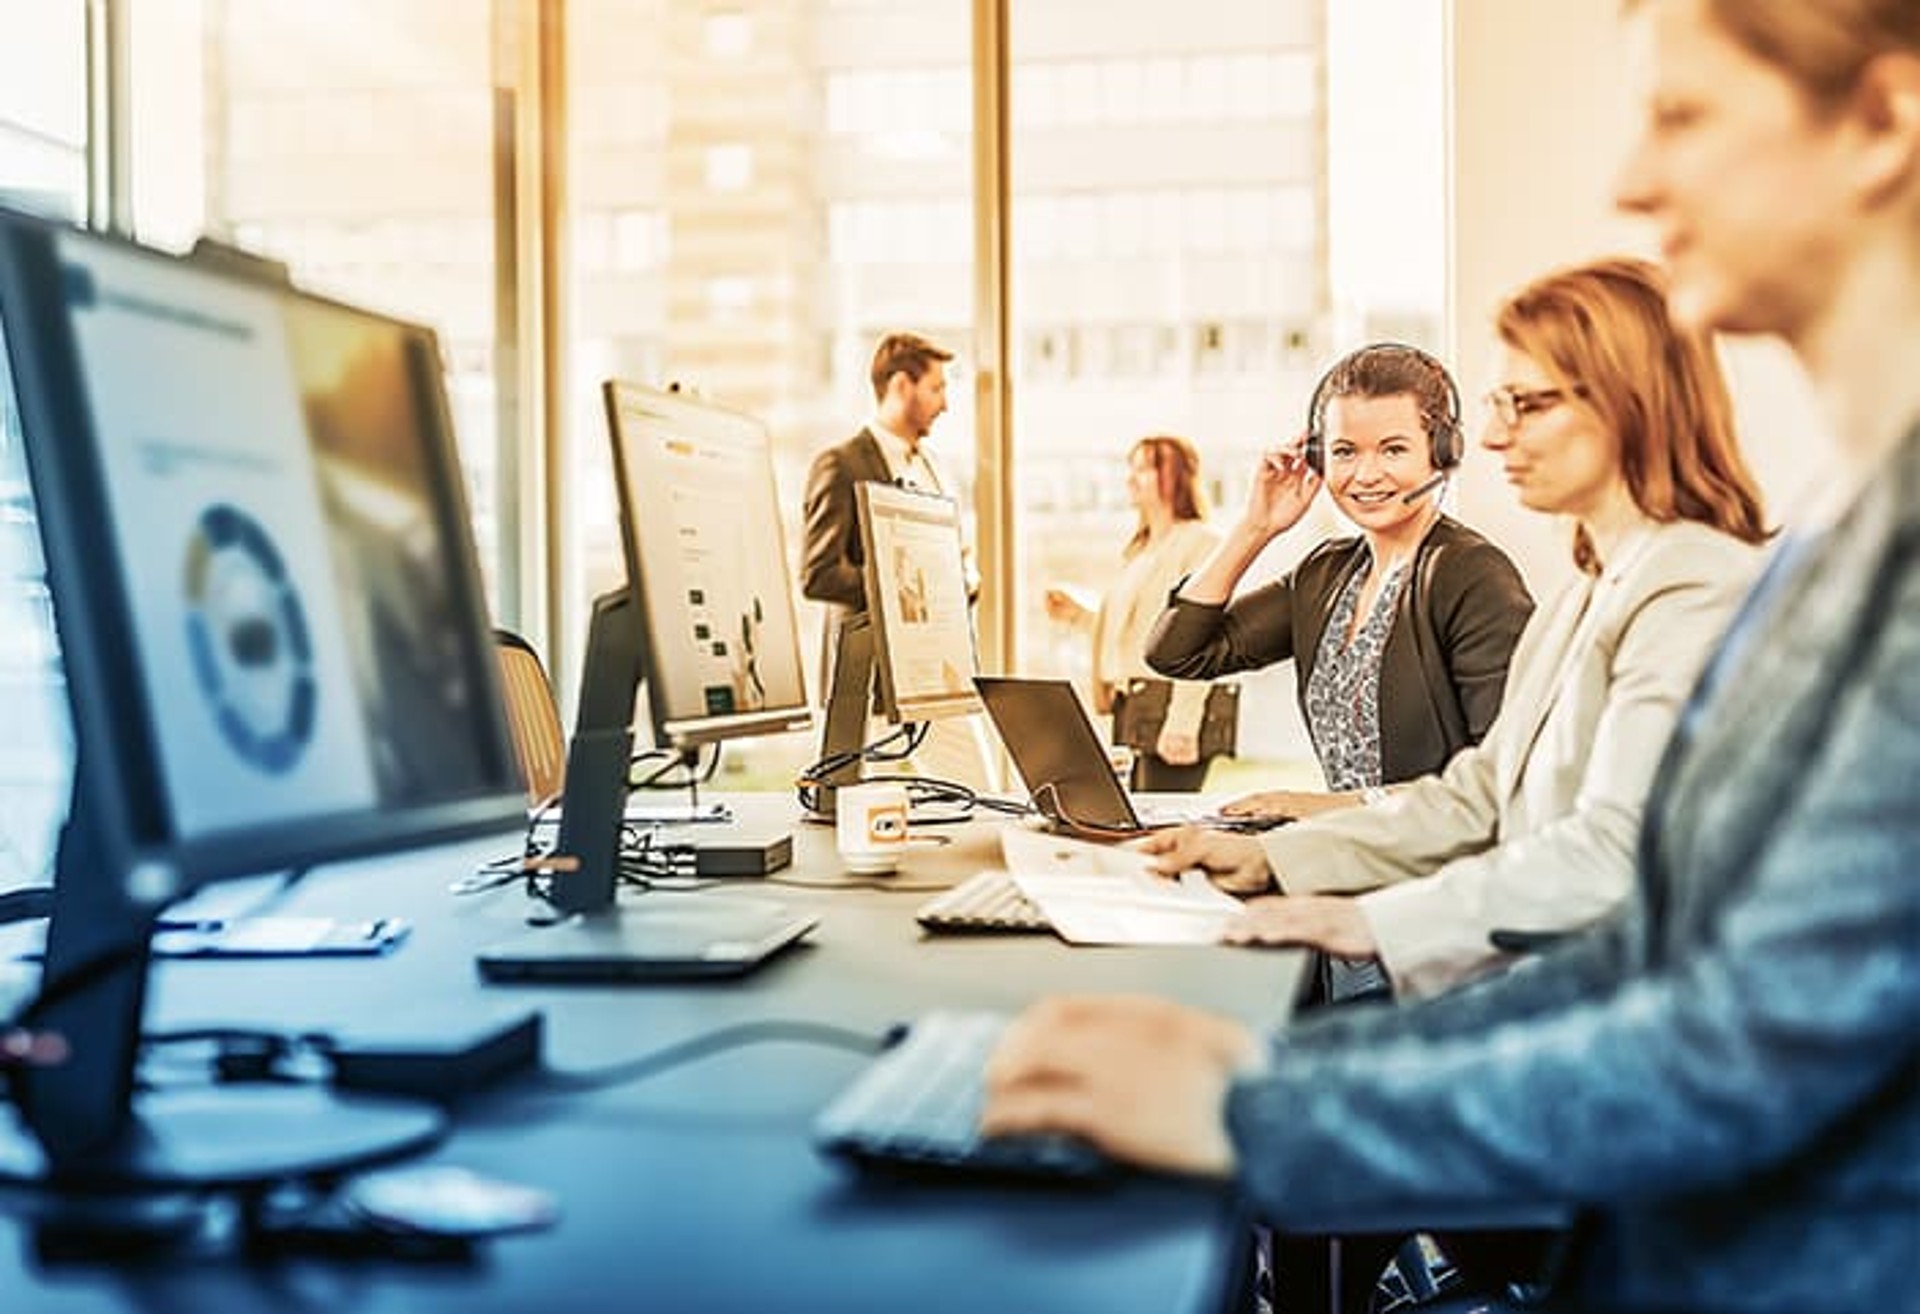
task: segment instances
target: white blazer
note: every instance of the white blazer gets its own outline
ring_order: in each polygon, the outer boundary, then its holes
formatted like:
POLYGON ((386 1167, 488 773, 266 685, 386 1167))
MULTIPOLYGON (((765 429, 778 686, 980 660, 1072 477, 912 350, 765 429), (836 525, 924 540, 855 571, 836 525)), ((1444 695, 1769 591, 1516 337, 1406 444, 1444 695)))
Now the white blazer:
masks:
POLYGON ((1487 940, 1493 928, 1551 931, 1579 928, 1604 916, 1628 895, 1641 813, 1656 765, 1699 671, 1757 570, 1763 551, 1696 523, 1687 521, 1652 526, 1625 542, 1599 578, 1584 576, 1532 617, 1514 652, 1502 708, 1482 742, 1457 754, 1443 771, 1394 790, 1384 801, 1269 832, 1261 840, 1282 891, 1291 894, 1368 892, 1358 900, 1398 994, 1411 997, 1444 991, 1507 961, 1487 940))

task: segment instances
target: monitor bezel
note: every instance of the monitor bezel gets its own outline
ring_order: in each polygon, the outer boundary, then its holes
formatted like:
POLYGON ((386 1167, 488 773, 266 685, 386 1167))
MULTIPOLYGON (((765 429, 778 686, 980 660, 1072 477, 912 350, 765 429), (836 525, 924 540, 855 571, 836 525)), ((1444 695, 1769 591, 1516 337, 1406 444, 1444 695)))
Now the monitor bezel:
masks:
POLYGON ((116 553, 98 550, 100 526, 111 523, 105 471, 63 290, 62 241, 81 240, 394 325, 404 333, 417 396, 425 408, 419 419, 437 523, 452 560, 449 597, 467 634, 491 635, 445 386, 432 376, 441 358, 433 330, 309 292, 152 250, 122 238, 0 210, 0 323, 9 356, 74 727, 76 792, 85 791, 96 842, 107 845, 136 903, 162 905, 214 880, 294 868, 501 831, 523 820, 524 798, 501 701, 497 661, 490 646, 471 644, 464 660, 481 723, 474 732, 486 784, 462 797, 307 816, 183 837, 176 831, 157 743, 154 703, 167 692, 150 688, 125 637, 131 630, 129 586, 116 553), (34 434, 64 434, 62 441, 34 441, 34 434))
POLYGON ((971 682, 979 673, 978 647, 969 605, 968 627, 969 657, 966 688, 901 700, 892 653, 896 645, 886 607, 879 603, 881 589, 874 522, 876 501, 887 511, 930 521, 951 530, 954 559, 951 566, 965 579, 963 521, 958 501, 942 494, 895 482, 862 481, 855 485, 857 517, 863 557, 863 580, 873 638, 874 683, 882 713, 891 724, 908 724, 973 714, 983 710, 981 701, 971 682))
POLYGON ((624 407, 645 404, 662 411, 708 416, 725 423, 749 426, 760 433, 765 482, 776 519, 778 515, 778 485, 770 435, 760 418, 709 400, 620 379, 606 379, 602 386, 626 578, 644 640, 640 670, 655 747, 666 750, 686 750, 734 739, 810 730, 814 722, 800 655, 797 614, 793 613, 793 571, 784 546, 784 531, 775 534, 783 600, 791 620, 792 659, 799 678, 797 703, 742 712, 690 717, 670 715, 664 681, 659 678, 656 654, 664 650, 659 619, 649 594, 646 567, 637 531, 637 491, 626 448, 624 407))

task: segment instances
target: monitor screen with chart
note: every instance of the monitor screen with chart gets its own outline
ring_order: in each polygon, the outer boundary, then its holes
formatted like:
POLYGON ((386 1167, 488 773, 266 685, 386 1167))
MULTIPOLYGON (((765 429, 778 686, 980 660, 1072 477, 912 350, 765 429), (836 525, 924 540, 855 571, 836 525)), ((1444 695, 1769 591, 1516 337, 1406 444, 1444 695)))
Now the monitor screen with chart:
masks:
POLYGON ((165 907, 208 883, 508 830, 523 815, 520 783, 500 699, 484 594, 434 335, 422 327, 113 238, 0 212, 0 310, 76 734, 71 812, 57 856, 41 996, 42 1023, 68 1036, 72 1061, 23 1077, 22 1119, 40 1154, 22 1161, 0 1146, 5 1171, 121 1183, 265 1181, 318 1164, 361 1162, 420 1143, 435 1121, 415 1111, 350 1108, 318 1094, 288 1101, 235 1090, 212 1125, 133 1083, 153 922, 165 907))

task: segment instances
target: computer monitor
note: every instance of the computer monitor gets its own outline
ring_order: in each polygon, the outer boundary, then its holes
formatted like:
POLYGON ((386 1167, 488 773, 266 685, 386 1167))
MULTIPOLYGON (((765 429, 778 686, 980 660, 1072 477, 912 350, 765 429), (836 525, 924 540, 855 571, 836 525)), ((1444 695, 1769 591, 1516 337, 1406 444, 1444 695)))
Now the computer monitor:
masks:
POLYGON ((376 1161, 429 1144, 442 1126, 433 1109, 258 1085, 135 1094, 135 1072, 153 923, 165 907, 210 882, 506 830, 524 817, 434 337, 428 330, 141 247, 0 211, 0 309, 71 703, 76 746, 71 809, 60 840, 36 1025, 65 1035, 72 1058, 18 1076, 19 1126, 0 1137, 0 1177, 115 1186, 256 1183, 376 1161))
POLYGON ((864 482, 856 485, 858 520, 865 557, 865 587, 874 640, 874 662, 879 705, 886 718, 897 725, 976 713, 981 706, 973 681, 977 664, 959 506, 946 496, 894 484, 864 482))
POLYGON ((610 380, 603 387, 626 569, 624 584, 596 599, 591 620, 556 853, 565 859, 543 877, 548 901, 570 920, 484 952, 479 967, 492 979, 624 979, 721 974, 746 970, 808 930, 813 923, 769 902, 682 898, 623 917, 617 903, 637 689, 646 688, 656 746, 681 750, 743 736, 807 729, 811 725, 769 437, 759 420, 688 396, 610 380))
POLYGON ((646 641, 645 681, 656 746, 682 748, 746 736, 806 729, 811 723, 769 434, 761 420, 685 395, 610 380, 603 387, 629 587, 638 600, 646 641))

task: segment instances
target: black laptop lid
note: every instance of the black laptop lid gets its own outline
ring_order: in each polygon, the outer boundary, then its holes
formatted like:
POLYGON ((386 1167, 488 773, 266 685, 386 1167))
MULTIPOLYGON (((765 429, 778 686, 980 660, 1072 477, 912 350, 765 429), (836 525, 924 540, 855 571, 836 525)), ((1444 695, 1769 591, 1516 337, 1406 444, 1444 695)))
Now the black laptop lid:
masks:
POLYGON ((1142 824, 1113 768, 1106 748, 1071 683, 1065 680, 1006 676, 977 676, 974 681, 988 713, 1036 807, 1056 822, 1071 829, 1105 833, 1141 831, 1142 824))

